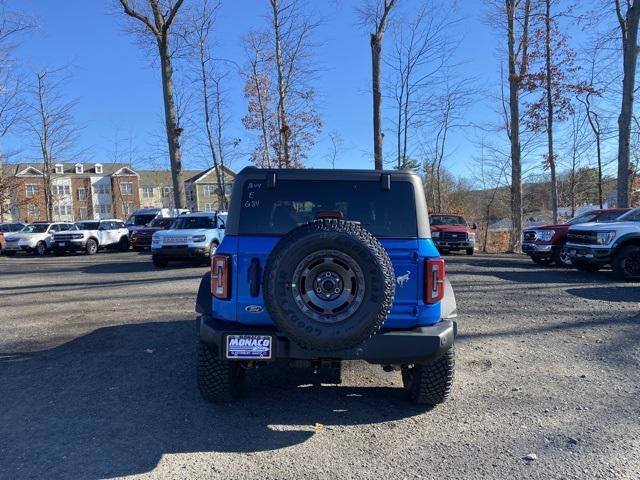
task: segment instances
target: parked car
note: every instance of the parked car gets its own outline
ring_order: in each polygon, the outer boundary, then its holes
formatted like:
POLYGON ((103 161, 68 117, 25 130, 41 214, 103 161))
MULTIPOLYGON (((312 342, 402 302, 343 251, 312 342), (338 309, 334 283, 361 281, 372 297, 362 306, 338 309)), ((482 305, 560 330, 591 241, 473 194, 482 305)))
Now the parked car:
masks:
POLYGON ((407 396, 417 403, 433 405, 443 402, 451 389, 454 373, 455 299, 445 274, 445 264, 431 240, 425 197, 421 177, 408 171, 320 170, 266 170, 245 167, 235 179, 225 237, 212 260, 211 272, 202 279, 197 299, 199 341, 197 375, 200 392, 207 401, 227 403, 241 394, 246 369, 266 364, 306 367, 316 373, 316 382, 340 383, 340 361, 357 359, 380 365, 388 372, 400 367, 407 396))
POLYGON ((626 208, 615 208, 589 211, 571 219, 567 222, 563 224, 547 225, 528 229, 524 231, 523 236, 522 251, 531 258, 534 263, 541 265, 548 265, 555 262, 558 267, 568 267, 572 266, 572 260, 566 248, 567 238, 570 226, 591 222, 609 222, 614 220, 631 209, 626 208))
POLYGON ((61 255, 67 252, 84 252, 89 255, 97 253, 100 249, 111 248, 116 248, 122 251, 127 251, 129 248, 129 232, 122 220, 114 219, 107 219, 103 220, 89 220, 76 222, 70 231, 54 233, 53 250, 56 255, 61 255))
POLYGON ((455 214, 437 213, 429 214, 429 220, 433 241, 438 249, 442 253, 446 253, 453 251, 465 250, 467 255, 474 255, 475 240, 477 224, 469 225, 463 216, 455 214))
POLYGON ((36 255, 44 255, 51 250, 53 242, 53 233, 60 231, 67 231, 73 227, 73 223, 63 222, 35 222, 26 225, 19 231, 5 236, 5 245, 3 251, 3 255, 12 256, 21 251, 32 253, 36 255))
POLYGON ((186 209, 166 208, 143 208, 133 212, 126 221, 126 225, 131 235, 136 231, 146 227, 150 222, 157 218, 175 218, 190 211, 186 209))
POLYGON ((0 223, 0 254, 4 247, 5 241, 4 236, 9 233, 18 231, 24 228, 25 224, 17 222, 12 223, 0 223))
POLYGON ((166 218, 156 218, 149 223, 146 227, 137 230, 132 233, 130 237, 132 248, 137 251, 151 250, 152 236, 155 232, 169 229, 175 220, 172 216, 166 218))
POLYGON ((640 281, 640 207, 626 213, 610 223, 587 223, 569 227, 567 248, 576 268, 583 271, 594 272, 608 264, 612 266, 614 273, 618 278, 629 281, 640 281))
POLYGON ((226 212, 199 212, 179 216, 174 222, 170 229, 158 231, 153 234, 151 248, 153 265, 160 268, 166 267, 170 261, 183 260, 196 260, 210 262, 210 258, 222 241, 224 235, 226 212))

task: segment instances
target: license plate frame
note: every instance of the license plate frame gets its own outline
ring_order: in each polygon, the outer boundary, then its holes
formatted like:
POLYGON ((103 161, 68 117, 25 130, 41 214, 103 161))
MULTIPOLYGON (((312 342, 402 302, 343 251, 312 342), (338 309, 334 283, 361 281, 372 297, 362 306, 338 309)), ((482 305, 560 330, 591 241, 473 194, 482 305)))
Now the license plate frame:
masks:
POLYGON ((225 336, 225 358, 231 360, 271 360, 273 357, 273 335, 251 334, 229 334, 225 336))

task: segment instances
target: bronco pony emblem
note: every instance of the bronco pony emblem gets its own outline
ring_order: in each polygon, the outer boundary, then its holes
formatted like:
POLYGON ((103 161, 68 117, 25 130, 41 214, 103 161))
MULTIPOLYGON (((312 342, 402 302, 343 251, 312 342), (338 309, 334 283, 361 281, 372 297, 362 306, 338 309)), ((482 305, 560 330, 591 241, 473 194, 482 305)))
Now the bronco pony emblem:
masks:
POLYGON ((410 277, 410 271, 406 271, 406 272, 404 275, 400 276, 398 276, 396 280, 398 285, 401 287, 405 286, 408 281, 409 281, 410 277))

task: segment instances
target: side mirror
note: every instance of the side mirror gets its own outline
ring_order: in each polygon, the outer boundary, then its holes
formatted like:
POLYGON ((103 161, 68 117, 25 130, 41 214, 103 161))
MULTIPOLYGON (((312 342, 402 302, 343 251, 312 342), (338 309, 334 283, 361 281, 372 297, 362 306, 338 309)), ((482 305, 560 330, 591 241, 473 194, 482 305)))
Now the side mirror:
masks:
POLYGON ((218 228, 221 229, 225 229, 225 223, 220 223, 218 228))
POLYGON ((98 229, 98 231, 103 231, 107 229, 103 226, 99 226, 98 229))
POLYGON ((475 221, 472 225, 472 229, 477 230, 478 228, 477 222, 476 224, 475 221))

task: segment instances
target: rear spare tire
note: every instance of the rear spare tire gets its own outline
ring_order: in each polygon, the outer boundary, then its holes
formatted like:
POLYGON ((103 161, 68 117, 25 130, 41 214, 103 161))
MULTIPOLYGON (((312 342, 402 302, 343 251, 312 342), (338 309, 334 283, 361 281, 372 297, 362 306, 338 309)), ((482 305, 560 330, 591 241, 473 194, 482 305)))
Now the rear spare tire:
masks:
POLYGON ((279 329, 299 345, 307 349, 326 352, 352 348, 363 343, 380 329, 390 311, 394 296, 395 279, 391 262, 386 252, 377 239, 357 223, 334 219, 322 219, 305 224, 291 231, 278 242, 268 259, 264 273, 264 289, 265 303, 272 320, 279 329))

